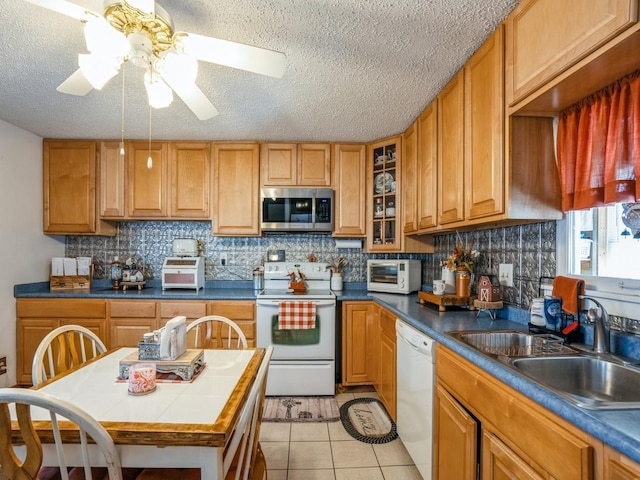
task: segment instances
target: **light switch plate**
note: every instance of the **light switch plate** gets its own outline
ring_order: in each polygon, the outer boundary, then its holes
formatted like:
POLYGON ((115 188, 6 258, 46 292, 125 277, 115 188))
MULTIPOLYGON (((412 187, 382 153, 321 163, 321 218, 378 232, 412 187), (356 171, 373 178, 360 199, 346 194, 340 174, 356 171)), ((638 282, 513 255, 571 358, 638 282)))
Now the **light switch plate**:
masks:
POLYGON ((503 286, 509 287, 513 287, 513 264, 499 264, 499 283, 503 286))

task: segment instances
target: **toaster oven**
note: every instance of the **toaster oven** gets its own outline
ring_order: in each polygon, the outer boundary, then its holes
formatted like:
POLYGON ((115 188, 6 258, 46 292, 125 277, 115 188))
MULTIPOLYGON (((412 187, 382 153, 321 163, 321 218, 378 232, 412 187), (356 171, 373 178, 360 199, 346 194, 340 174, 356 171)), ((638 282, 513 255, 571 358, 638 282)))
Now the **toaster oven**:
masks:
POLYGON ((388 259, 384 260, 368 260, 367 267, 367 291, 407 294, 420 290, 421 286, 422 269, 420 260, 396 259, 388 259))

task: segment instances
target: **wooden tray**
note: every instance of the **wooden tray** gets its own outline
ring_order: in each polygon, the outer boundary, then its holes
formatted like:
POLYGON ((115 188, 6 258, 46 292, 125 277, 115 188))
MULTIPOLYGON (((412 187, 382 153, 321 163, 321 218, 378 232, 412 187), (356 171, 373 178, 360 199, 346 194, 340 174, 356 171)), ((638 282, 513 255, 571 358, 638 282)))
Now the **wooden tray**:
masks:
POLYGON ((452 306, 468 306, 470 310, 475 310, 474 301, 473 303, 474 297, 460 297, 453 295, 436 295, 430 292, 422 291, 418 291, 419 300, 421 304, 430 303, 437 305, 440 312, 446 311, 446 308, 452 306))
POLYGON ((54 291, 61 290, 89 290, 91 287, 91 275, 84 275, 80 276, 50 276, 50 290, 54 291))
POLYGON ((156 365, 157 373, 172 373, 178 376, 184 381, 191 381, 192 377, 204 366, 204 353, 203 349, 189 349, 176 360, 139 360, 137 350, 119 361, 119 379, 127 379, 129 374, 129 367, 134 364, 139 363, 152 363, 156 365))

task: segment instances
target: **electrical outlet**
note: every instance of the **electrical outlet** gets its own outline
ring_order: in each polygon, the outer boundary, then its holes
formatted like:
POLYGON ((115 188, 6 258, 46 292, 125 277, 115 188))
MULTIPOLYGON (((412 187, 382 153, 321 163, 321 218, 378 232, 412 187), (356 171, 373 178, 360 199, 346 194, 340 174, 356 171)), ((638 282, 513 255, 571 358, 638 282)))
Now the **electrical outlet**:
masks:
POLYGON ((227 265, 228 260, 227 255, 227 253, 221 253, 220 256, 220 262, 223 266, 227 265))
POLYGON ((7 372, 7 357, 1 357, 0 360, 0 375, 6 374, 7 372))
POLYGON ((503 286, 509 287, 513 287, 513 264, 499 264, 499 283, 503 286))

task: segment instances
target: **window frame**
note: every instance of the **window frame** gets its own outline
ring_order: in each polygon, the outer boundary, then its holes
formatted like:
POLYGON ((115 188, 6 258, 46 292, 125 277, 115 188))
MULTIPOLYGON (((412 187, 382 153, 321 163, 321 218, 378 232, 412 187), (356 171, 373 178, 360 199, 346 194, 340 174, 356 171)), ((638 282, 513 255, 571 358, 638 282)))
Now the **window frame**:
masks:
MULTIPOLYGON (((557 258, 556 275, 566 275, 581 278, 585 281, 585 295, 600 300, 610 314, 635 319, 640 319, 640 280, 623 278, 582 275, 576 275, 569 272, 572 257, 574 258, 576 246, 572 240, 574 227, 573 220, 574 216, 573 212, 567 212, 562 220, 557 221, 556 236, 556 252, 557 258)), ((545 294, 551 294, 548 290, 545 294)))

